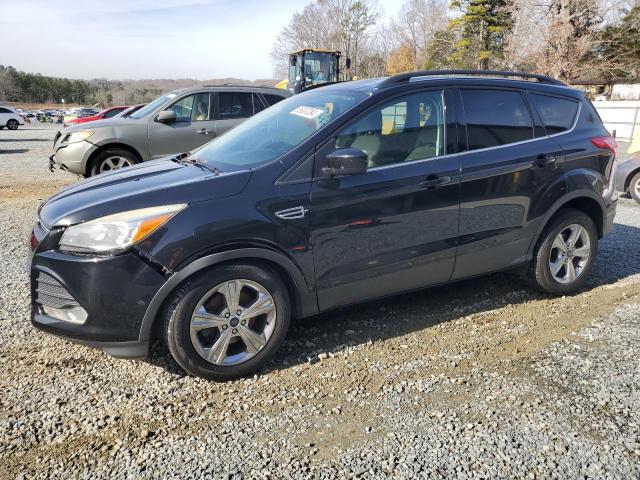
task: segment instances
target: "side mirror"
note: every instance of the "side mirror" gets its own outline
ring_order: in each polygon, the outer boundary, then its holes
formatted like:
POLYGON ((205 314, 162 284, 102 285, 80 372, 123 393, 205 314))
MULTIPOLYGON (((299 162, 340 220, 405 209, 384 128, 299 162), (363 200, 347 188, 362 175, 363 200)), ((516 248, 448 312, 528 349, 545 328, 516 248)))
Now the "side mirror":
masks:
POLYGON ((156 119, 157 122, 164 123, 171 123, 176 121, 177 120, 177 116, 174 110, 162 110, 158 115, 156 119))
POLYGON ((348 71, 351 67, 351 60, 348 56, 345 61, 345 66, 348 71))
POLYGON ((297 62, 297 58, 294 56, 293 55, 290 59, 290 66, 296 66, 297 62))
POLYGON ((367 172, 368 158, 366 153, 360 149, 348 148, 343 148, 330 153, 325 158, 326 165, 321 169, 322 175, 329 177, 361 174, 367 172))

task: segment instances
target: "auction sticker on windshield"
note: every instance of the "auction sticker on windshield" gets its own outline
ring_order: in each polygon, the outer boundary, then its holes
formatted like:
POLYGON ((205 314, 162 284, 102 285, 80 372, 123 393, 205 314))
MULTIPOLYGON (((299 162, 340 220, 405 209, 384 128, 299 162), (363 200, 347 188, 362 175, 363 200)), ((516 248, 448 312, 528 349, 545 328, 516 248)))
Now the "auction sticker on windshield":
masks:
POLYGON ((300 106, 290 112, 290 114, 297 115, 308 119, 312 119, 324 113, 324 110, 311 107, 300 106))

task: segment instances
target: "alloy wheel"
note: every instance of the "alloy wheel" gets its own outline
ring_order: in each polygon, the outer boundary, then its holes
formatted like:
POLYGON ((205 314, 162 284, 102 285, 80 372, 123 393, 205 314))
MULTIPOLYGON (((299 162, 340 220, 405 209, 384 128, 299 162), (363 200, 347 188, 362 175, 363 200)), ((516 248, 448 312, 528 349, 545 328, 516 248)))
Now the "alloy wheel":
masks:
POLYGON ((101 173, 122 168, 127 167, 132 165, 132 162, 128 159, 123 157, 117 156, 112 156, 105 159, 100 165, 99 173, 101 173))
POLYGON ((591 246, 588 232, 582 225, 576 224, 570 224, 561 230, 555 238, 550 251, 549 266, 551 274, 556 281, 562 284, 568 284, 573 282, 582 274, 591 258, 591 246))
POLYGON ((12 130, 16 130, 18 127, 18 122, 15 120, 9 120, 9 122, 7 124, 8 129, 12 130))
POLYGON ((198 302, 191 317, 190 326, 190 336, 192 344, 198 354, 207 361, 216 365, 235 365, 246 362, 257 354, 269 341, 273 333, 277 319, 275 302, 265 287, 254 281, 243 279, 235 279, 220 283, 205 294, 198 302))

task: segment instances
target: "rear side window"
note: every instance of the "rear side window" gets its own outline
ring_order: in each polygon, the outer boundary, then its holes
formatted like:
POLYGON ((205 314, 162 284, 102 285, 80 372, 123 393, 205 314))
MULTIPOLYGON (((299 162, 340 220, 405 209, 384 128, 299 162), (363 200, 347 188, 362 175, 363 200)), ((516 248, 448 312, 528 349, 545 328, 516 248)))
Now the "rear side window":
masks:
POLYGON ((220 119, 230 119, 251 117, 253 114, 253 104, 252 93, 246 92, 219 92, 219 111, 220 119))
POLYGON ((473 150, 498 146, 528 140, 533 138, 533 125, 530 113, 520 93, 513 91, 469 89, 461 91, 466 119, 468 142, 468 149, 473 150))
POLYGON ((269 106, 273 105, 279 102, 285 98, 283 97, 278 95, 268 94, 263 94, 263 96, 267 102, 269 106))
POLYGON ((574 122, 578 108, 578 102, 572 100, 540 94, 530 94, 531 100, 539 114, 548 134, 550 135, 563 132, 571 128, 574 122))

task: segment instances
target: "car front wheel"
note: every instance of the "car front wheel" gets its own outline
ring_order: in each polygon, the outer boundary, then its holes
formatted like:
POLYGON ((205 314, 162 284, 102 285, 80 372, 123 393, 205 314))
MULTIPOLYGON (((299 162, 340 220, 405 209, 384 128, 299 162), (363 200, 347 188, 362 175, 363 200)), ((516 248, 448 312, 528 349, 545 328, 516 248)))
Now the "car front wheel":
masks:
POLYGON ((640 172, 638 172, 632 179, 629 185, 629 193, 634 200, 638 203, 640 204, 640 172))
POLYGON ((592 269, 597 254, 598 244, 598 236, 596 227, 592 219, 585 213, 579 210, 571 209, 563 209, 553 218, 541 236, 537 246, 529 274, 530 280, 536 288, 544 292, 559 295, 570 293, 578 290, 585 284, 592 269))
POLYGON ((214 268, 185 283, 174 296, 165 313, 164 328, 168 347, 176 362, 190 374, 212 380, 222 381, 248 375, 263 366, 276 352, 283 342, 289 326, 290 308, 288 291, 276 272, 267 267, 248 264, 230 264, 214 268))
POLYGON ((10 130, 17 130, 19 125, 19 123, 17 120, 11 119, 7 122, 7 128, 10 130))
POLYGON ((98 154, 93 163, 91 170, 91 176, 97 175, 101 173, 107 172, 131 166, 139 162, 134 154, 127 150, 119 148, 112 148, 104 151, 98 154))

